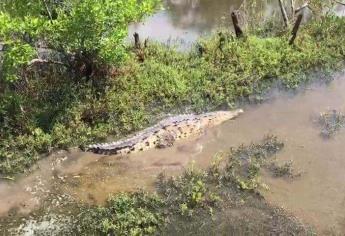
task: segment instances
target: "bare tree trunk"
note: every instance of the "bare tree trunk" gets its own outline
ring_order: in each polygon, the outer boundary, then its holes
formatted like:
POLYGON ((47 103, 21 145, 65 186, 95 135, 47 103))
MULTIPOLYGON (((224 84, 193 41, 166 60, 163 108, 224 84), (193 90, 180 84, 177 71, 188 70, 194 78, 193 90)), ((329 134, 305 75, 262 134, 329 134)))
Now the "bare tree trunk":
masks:
POLYGON ((284 6, 282 0, 278 0, 279 2, 279 4, 281 11, 285 26, 286 27, 290 26, 289 25, 289 20, 284 6))
POLYGON ((296 21, 292 31, 292 36, 289 42, 289 45, 292 45, 294 42, 297 36, 298 31, 300 27, 301 21, 302 23, 303 16, 303 12, 300 14, 299 14, 296 21))
POLYGON ((235 11, 234 10, 231 14, 231 17, 232 19, 235 32, 237 38, 239 38, 243 36, 243 32, 239 25, 238 19, 237 15, 235 11))

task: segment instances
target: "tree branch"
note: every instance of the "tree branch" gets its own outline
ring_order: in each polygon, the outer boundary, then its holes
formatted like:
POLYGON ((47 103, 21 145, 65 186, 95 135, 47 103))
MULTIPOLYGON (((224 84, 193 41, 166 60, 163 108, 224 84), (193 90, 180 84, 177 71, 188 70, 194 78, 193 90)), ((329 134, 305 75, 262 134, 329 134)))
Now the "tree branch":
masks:
POLYGON ((295 15, 295 0, 290 0, 291 8, 291 18, 294 19, 295 15))
POLYGON ((282 0, 278 0, 279 2, 279 4, 281 11, 285 26, 288 27, 289 25, 289 20, 284 6, 282 0))
POLYGON ((50 19, 51 24, 53 21, 52 15, 47 4, 46 0, 42 0, 44 5, 45 5, 46 10, 50 19))
POLYGON ((345 3, 335 0, 333 1, 341 5, 345 6, 345 3))
POLYGON ((305 3, 300 7, 295 10, 295 14, 296 14, 308 7, 309 9, 309 3, 307 2, 305 3))

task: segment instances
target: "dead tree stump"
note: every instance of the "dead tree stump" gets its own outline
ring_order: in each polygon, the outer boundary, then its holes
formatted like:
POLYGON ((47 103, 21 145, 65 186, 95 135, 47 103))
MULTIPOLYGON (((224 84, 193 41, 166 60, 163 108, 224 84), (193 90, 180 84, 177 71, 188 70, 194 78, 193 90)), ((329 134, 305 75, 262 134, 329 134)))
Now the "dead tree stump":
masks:
POLYGON ((140 49, 141 45, 140 44, 140 40, 139 35, 136 31, 133 35, 134 36, 135 44, 135 48, 140 49))
POLYGON ((231 14, 231 16, 235 32, 237 38, 239 38, 243 36, 243 32, 239 25, 238 16, 237 18, 237 14, 234 10, 231 14))

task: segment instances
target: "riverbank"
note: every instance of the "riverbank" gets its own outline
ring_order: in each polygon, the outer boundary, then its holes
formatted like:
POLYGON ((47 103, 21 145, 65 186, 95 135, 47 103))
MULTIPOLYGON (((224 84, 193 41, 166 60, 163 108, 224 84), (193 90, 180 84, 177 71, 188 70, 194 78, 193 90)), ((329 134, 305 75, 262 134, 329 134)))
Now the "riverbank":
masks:
MULTIPOLYGON (((30 81, 30 85, 19 94, 25 101, 21 108, 26 112, 20 112, 15 116, 5 116, 6 126, 2 127, 0 150, 0 175, 5 176, 24 171, 35 163, 41 154, 54 150, 67 148, 105 140, 110 136, 116 139, 154 123, 164 114, 169 113, 201 112, 209 110, 226 109, 234 106, 241 99, 253 98, 260 100, 260 96, 274 85, 279 84, 284 88, 294 88, 314 78, 309 74, 315 71, 327 72, 342 68, 344 62, 345 40, 344 17, 327 16, 309 22, 303 26, 294 45, 288 45, 289 31, 278 36, 263 37, 259 32, 255 35, 248 35, 242 39, 236 39, 232 34, 224 32, 199 43, 199 48, 186 53, 176 51, 175 49, 150 43, 140 49, 129 49, 129 59, 113 72, 111 77, 93 81, 76 82, 65 78, 55 78, 47 77, 38 81, 30 81), (16 132, 20 129, 26 132, 16 132)), ((17 109, 10 99, 1 102, 4 109, 17 109)))

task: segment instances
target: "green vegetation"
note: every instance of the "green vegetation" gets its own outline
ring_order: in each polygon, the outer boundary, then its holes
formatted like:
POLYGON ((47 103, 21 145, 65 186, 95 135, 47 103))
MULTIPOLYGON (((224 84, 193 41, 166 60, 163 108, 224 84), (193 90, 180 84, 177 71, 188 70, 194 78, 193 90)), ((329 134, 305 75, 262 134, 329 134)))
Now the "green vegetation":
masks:
POLYGON ((100 1, 38 1, 34 4, 21 5, 24 1, 2 1, 0 19, 0 40, 5 42, 6 49, 1 57, 0 104, 0 175, 6 175, 21 172, 32 165, 38 159, 40 154, 47 153, 55 149, 62 149, 103 140, 109 136, 118 138, 142 128, 154 122, 157 117, 165 112, 201 111, 233 107, 237 100, 264 93, 275 84, 281 84, 287 88, 295 88, 313 78, 307 75, 315 70, 327 72, 341 68, 345 57, 344 18, 329 15, 312 20, 303 26, 294 46, 288 45, 289 32, 268 35, 259 30, 249 34, 243 39, 236 39, 231 33, 225 32, 214 35, 211 39, 201 40, 197 45, 204 50, 193 50, 186 53, 180 52, 170 47, 149 43, 147 47, 133 49, 123 45, 127 23, 152 11, 156 1, 151 0, 139 1, 102 1, 107 7, 100 7, 100 1), (49 47, 43 52, 49 54, 48 59, 33 60, 38 54, 38 45, 49 47))
POLYGON ((273 136, 267 136, 261 142, 247 146, 243 145, 237 149, 232 149, 228 154, 218 155, 208 170, 200 170, 192 166, 181 175, 176 177, 167 177, 162 174, 157 180, 157 194, 149 194, 141 192, 115 195, 110 198, 104 207, 91 206, 82 208, 76 219, 76 228, 71 231, 80 234, 103 235, 204 235, 211 232, 217 235, 226 232, 235 235, 262 233, 266 234, 270 233, 306 235, 312 231, 295 219, 291 217, 282 210, 271 206, 265 202, 257 190, 260 186, 259 178, 262 167, 268 163, 273 156, 283 148, 283 143, 273 136))
POLYGON ((94 209, 85 209, 80 216, 82 220, 78 224, 79 230, 77 231, 95 234, 109 235, 151 235, 157 231, 160 226, 164 224, 164 220, 160 210, 164 205, 164 201, 157 196, 140 192, 132 194, 121 194, 109 199, 105 207, 101 207, 94 209))
POLYGON ((268 167, 269 171, 270 170, 274 177, 281 177, 294 178, 302 175, 300 174, 302 173, 295 173, 293 166, 293 162, 291 161, 289 161, 283 164, 279 164, 275 162, 272 162, 268 167))
POLYGON ((343 128, 345 124, 345 117, 342 113, 335 110, 334 110, 326 112, 322 113, 321 113, 318 119, 318 122, 321 127, 321 135, 324 137, 329 138, 333 136, 343 128))

